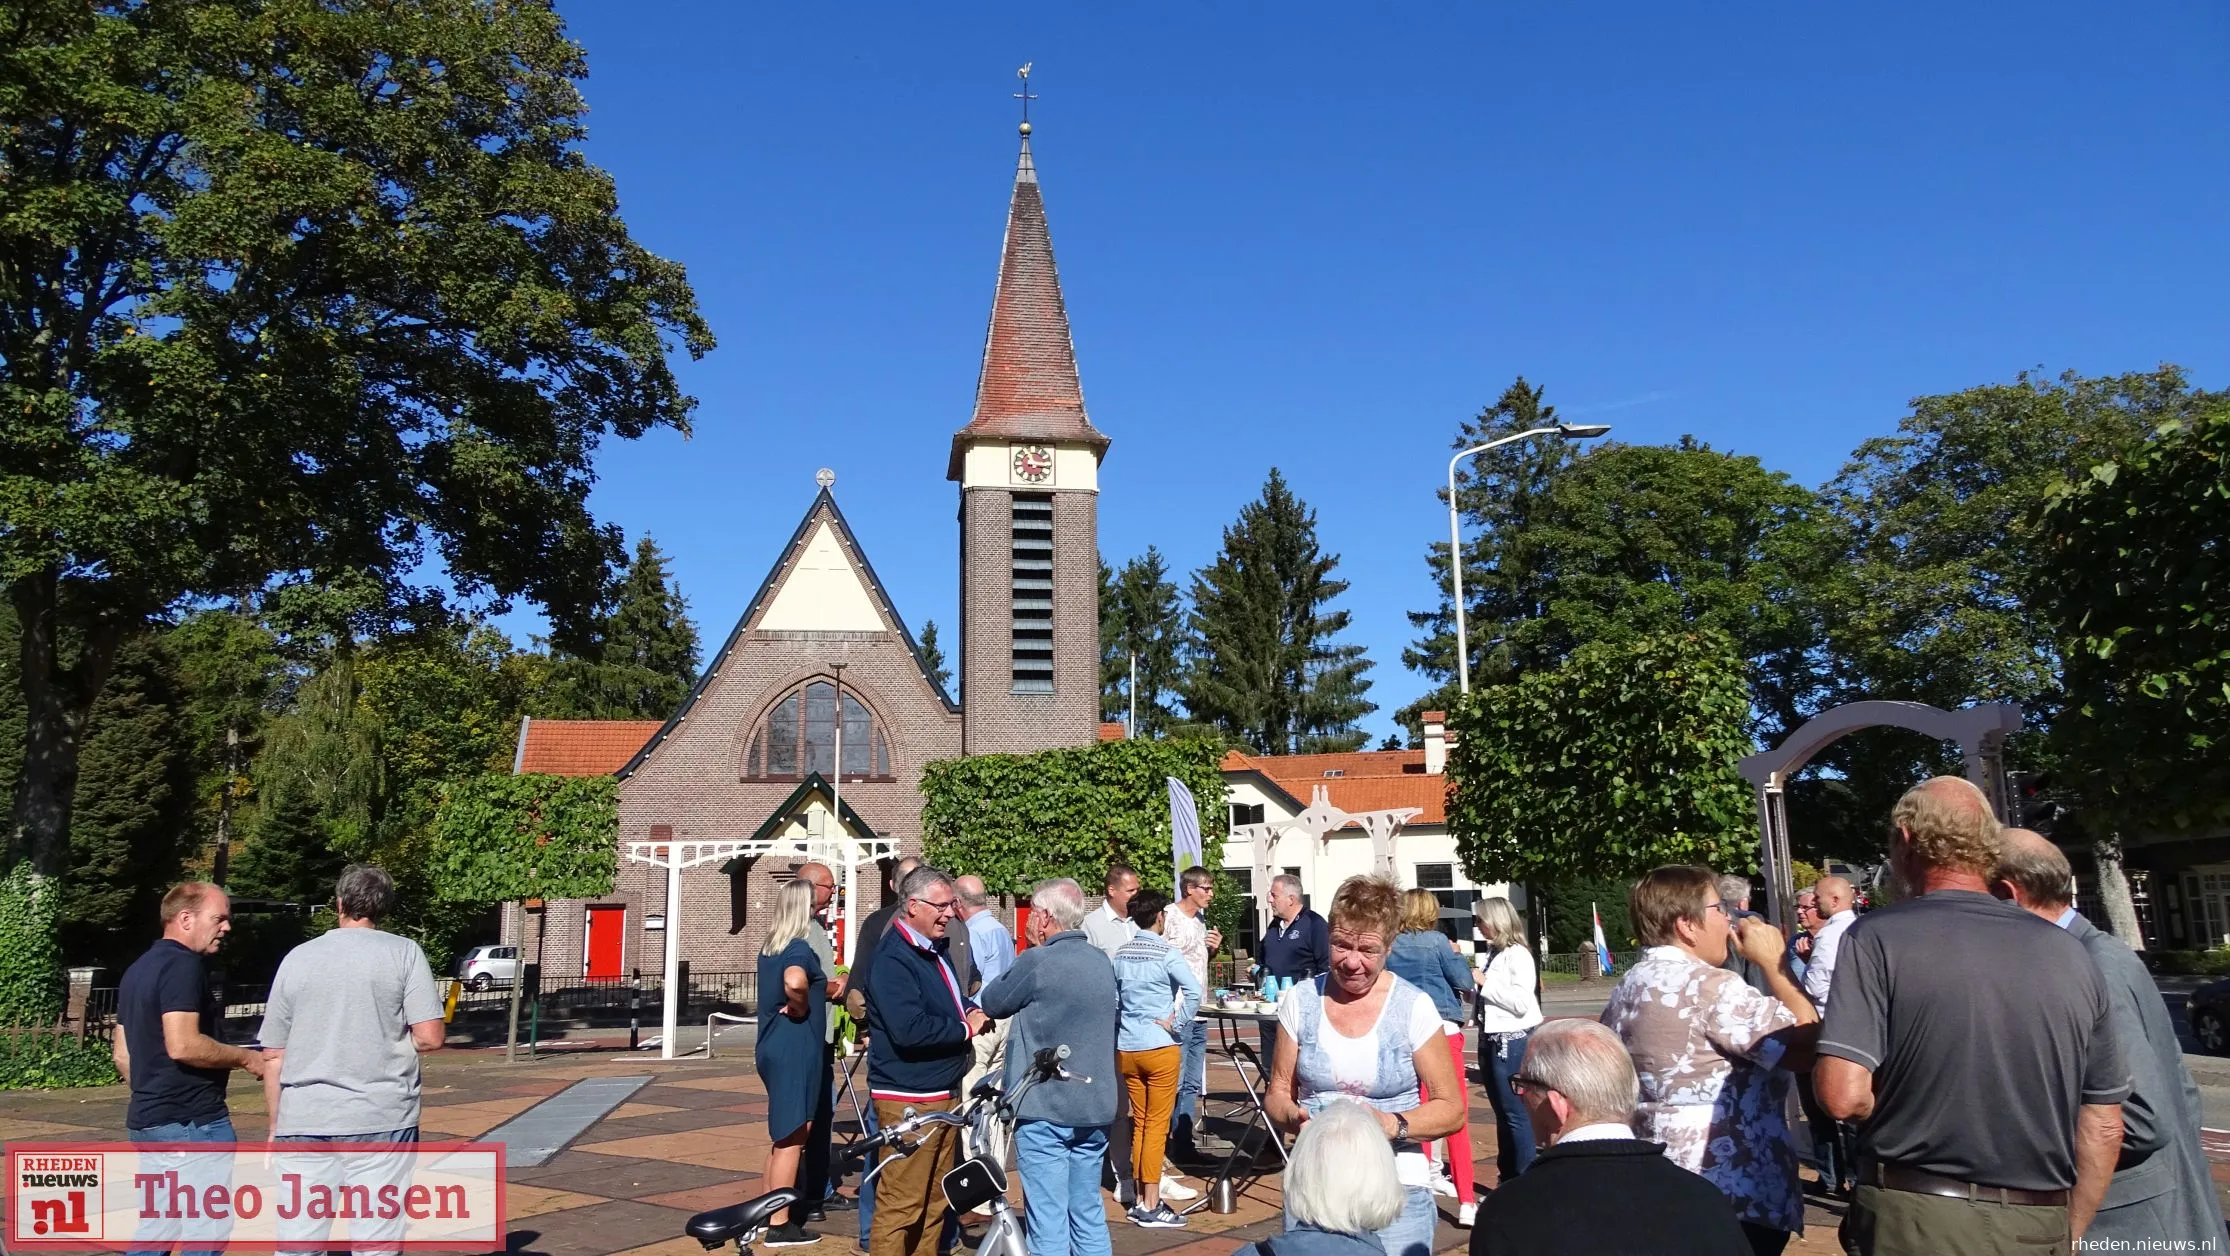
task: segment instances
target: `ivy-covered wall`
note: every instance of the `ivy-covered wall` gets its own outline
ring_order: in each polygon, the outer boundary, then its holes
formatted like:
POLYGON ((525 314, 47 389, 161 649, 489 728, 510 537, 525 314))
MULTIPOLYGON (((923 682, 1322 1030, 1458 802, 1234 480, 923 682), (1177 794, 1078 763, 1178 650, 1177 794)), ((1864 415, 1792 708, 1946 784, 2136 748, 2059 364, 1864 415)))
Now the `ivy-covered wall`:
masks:
POLYGON ((924 842, 928 860, 953 872, 980 876, 993 893, 1022 894, 1047 877, 1070 876, 1096 895, 1107 864, 1119 860, 1137 867, 1144 885, 1168 892, 1173 881, 1166 779, 1173 776, 1187 783, 1198 807, 1205 867, 1220 868, 1229 815, 1220 763, 1224 748, 1211 738, 1107 742, 1022 755, 980 755, 928 764, 922 779, 924 842))

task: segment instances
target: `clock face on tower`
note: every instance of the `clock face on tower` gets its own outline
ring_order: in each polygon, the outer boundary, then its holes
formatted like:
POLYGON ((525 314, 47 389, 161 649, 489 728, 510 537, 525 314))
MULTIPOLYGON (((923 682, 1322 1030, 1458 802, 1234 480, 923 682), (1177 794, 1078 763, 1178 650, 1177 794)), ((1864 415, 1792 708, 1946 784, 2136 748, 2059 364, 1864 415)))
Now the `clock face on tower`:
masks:
POLYGON ((1016 446, 1011 453, 1011 463, 1014 475, 1020 481, 1031 484, 1038 484, 1047 480, 1052 473, 1054 462, 1052 451, 1041 445, 1016 446))

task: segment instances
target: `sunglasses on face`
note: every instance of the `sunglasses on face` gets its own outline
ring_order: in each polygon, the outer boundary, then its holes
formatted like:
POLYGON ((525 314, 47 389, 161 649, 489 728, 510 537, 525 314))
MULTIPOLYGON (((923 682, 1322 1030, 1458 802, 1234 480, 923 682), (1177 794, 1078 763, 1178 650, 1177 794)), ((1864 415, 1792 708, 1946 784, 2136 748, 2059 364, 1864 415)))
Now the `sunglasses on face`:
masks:
POLYGON ((1521 1095, 1544 1096, 1555 1088, 1539 1080, 1520 1074, 1511 1078, 1512 1089, 1521 1095))

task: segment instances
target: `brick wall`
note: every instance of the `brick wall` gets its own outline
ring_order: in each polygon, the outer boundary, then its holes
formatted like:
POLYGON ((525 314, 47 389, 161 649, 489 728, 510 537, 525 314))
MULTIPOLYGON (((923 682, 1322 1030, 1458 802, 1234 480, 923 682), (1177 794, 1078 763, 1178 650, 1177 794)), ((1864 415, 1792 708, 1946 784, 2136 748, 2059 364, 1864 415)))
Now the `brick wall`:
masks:
POLYGON ((1054 512, 1054 693, 1016 695, 1012 690, 1012 492, 997 487, 963 490, 961 510, 962 651, 966 754, 1023 753, 1053 747, 1091 744, 1097 739, 1099 719, 1098 551, 1096 541, 1096 493, 1052 492, 1054 512))
MULTIPOLYGON (((709 664, 718 672, 683 721, 620 786, 619 841, 741 840, 752 835, 796 788, 798 782, 741 780, 747 739, 772 705, 809 680, 831 678, 827 663, 845 661, 844 684, 884 727, 891 743, 891 779, 845 780, 842 797, 880 834, 898 839, 906 853, 920 852, 920 775, 927 762, 960 754, 960 722, 922 677, 913 657, 897 633, 766 632, 753 629, 740 636, 731 654, 709 664)), ((724 876, 714 863, 683 871, 681 903, 669 908, 665 871, 622 860, 613 893, 594 902, 627 905, 623 969, 662 970, 664 935, 642 929, 645 914, 666 914, 668 928, 680 927, 683 957, 699 970, 752 970, 779 880, 795 862, 787 858, 762 859, 736 877, 724 876)), ((553 901, 541 916, 525 913, 524 941, 530 961, 541 942, 546 981, 578 977, 585 964, 586 901, 553 901)), ((859 874, 863 914, 881 902, 880 873, 870 864, 859 874)))

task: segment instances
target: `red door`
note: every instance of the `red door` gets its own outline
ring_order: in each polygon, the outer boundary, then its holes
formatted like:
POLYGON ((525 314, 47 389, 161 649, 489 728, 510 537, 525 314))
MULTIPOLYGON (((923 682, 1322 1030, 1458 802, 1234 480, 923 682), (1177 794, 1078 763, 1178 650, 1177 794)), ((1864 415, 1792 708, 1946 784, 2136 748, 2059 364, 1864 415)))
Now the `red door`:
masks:
POLYGON ((600 905, 588 907, 588 914, 585 977, 590 978, 619 978, 622 974, 625 915, 625 905, 600 905))

